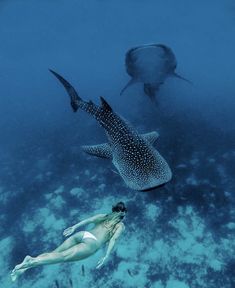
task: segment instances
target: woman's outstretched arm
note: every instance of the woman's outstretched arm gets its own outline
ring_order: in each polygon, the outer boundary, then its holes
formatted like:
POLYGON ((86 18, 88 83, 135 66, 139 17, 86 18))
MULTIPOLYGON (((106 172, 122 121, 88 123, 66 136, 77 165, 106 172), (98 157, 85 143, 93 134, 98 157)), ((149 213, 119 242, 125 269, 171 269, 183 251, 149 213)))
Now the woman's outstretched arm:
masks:
POLYGON ((103 220, 106 215, 107 214, 100 214, 93 216, 89 218, 85 219, 70 227, 64 230, 63 234, 65 237, 69 236, 75 232, 77 228, 82 227, 80 226, 86 225, 91 223, 95 223, 99 221, 103 220))
POLYGON ((125 227, 123 223, 119 224, 117 229, 111 239, 110 239, 106 253, 106 254, 98 263, 96 267, 96 268, 100 268, 102 266, 109 256, 114 247, 116 241, 120 236, 123 231, 124 231, 125 227))

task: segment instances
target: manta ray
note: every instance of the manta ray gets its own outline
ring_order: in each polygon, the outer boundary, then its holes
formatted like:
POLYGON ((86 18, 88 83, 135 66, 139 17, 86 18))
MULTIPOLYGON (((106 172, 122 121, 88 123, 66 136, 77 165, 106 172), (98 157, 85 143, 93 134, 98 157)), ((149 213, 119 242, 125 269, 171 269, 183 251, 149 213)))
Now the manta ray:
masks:
POLYGON ((82 147, 86 153, 103 158, 111 159, 119 174, 129 188, 141 191, 145 191, 153 189, 170 181, 172 177, 172 173, 170 168, 165 160, 153 146, 154 143, 158 137, 158 133, 154 131, 146 134, 140 134, 123 119, 113 111, 111 107, 103 97, 100 97, 101 103, 100 107, 96 105, 91 101, 85 102, 79 95, 71 84, 56 72, 50 70, 63 85, 70 97, 71 105, 74 112, 76 112, 79 108, 85 111, 89 114, 93 116, 104 129, 108 139, 107 143, 82 147))
POLYGON ((139 46, 131 49, 127 51, 125 60, 127 73, 131 76, 131 80, 127 84, 122 90, 120 94, 122 94, 129 86, 140 82, 144 84, 144 92, 149 96, 151 100, 155 100, 155 95, 159 89, 160 85, 162 85, 166 79, 166 78, 171 76, 179 78, 188 82, 190 82, 175 72, 177 65, 176 58, 172 50, 168 46, 161 44, 147 44, 145 45, 139 46))

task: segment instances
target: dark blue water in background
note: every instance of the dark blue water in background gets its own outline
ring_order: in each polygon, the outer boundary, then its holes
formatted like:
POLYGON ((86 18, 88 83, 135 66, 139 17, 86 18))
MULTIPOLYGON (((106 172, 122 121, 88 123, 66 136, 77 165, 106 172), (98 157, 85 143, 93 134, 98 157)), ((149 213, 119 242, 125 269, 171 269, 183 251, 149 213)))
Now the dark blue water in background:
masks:
POLYGON ((3 287, 147 287, 160 288, 235 287, 234 271, 235 197, 234 193, 235 151, 235 87, 234 59, 235 43, 235 5, 232 0, 199 1, 127 0, 123 1, 105 0, 10 1, 4 0, 0 2, 0 157, 1 162, 0 175, 0 276, 3 287), (71 81, 84 99, 91 99, 98 104, 100 95, 104 96, 116 112, 124 117, 142 133, 157 130, 160 135, 157 144, 158 149, 167 160, 173 171, 173 180, 163 187, 149 193, 136 192, 127 188, 120 177, 113 172, 111 162, 90 157, 82 153, 80 146, 86 144, 94 144, 106 141, 105 133, 92 118, 81 111, 76 114, 72 113, 67 96, 62 88, 49 72, 48 68, 54 69, 71 81), (93 269, 102 253, 84 262, 85 276, 80 272, 82 263, 49 266, 29 271, 15 284, 10 284, 9 271, 28 254, 34 256, 42 252, 51 250, 63 240, 62 232, 67 227, 93 214, 108 211, 112 204, 121 200, 125 201, 129 210, 126 222, 126 231, 108 263, 100 270, 93 269), (120 97, 120 91, 129 79, 124 66, 125 53, 128 49, 145 43, 162 43, 172 47, 178 62, 177 72, 192 81, 193 86, 177 79, 168 79, 157 94, 158 106, 154 107, 139 84, 131 87, 120 97))

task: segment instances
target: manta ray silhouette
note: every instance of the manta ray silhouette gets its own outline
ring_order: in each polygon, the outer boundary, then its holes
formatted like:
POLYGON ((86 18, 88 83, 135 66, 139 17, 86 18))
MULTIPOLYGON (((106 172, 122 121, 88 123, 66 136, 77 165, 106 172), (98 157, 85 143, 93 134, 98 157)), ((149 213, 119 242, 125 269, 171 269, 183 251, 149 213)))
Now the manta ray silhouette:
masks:
POLYGON ((94 117, 105 130, 108 138, 108 143, 82 147, 85 152, 91 155, 111 159, 113 164, 124 181, 129 188, 142 191, 153 189, 171 180, 172 174, 170 168, 165 160, 153 146, 153 144, 158 137, 158 133, 156 131, 141 135, 114 112, 108 103, 101 96, 101 107, 97 106, 91 101, 83 101, 71 84, 54 71, 50 70, 61 83, 62 83, 70 97, 72 109, 75 113, 79 108, 85 111, 94 117))
POLYGON ((131 76, 130 80, 122 90, 120 94, 121 94, 130 86, 136 83, 143 83, 144 87, 145 94, 149 96, 151 100, 155 101, 155 97, 160 87, 168 77, 175 77, 186 81, 190 83, 191 82, 178 74, 175 71, 177 64, 176 58, 171 48, 165 45, 161 44, 146 44, 136 47, 132 48, 127 51, 125 60, 127 73, 131 76))

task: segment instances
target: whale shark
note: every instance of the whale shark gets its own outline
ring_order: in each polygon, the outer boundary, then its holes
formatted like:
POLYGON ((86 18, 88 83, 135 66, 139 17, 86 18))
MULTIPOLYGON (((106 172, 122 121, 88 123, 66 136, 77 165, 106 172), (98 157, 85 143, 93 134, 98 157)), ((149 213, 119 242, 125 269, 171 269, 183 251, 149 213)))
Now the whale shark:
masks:
POLYGON ((175 71, 177 64, 176 58, 171 48, 165 45, 161 44, 146 44, 136 47, 132 48, 127 51, 125 59, 126 69, 127 72, 131 77, 130 81, 126 85, 121 91, 120 95, 130 86, 136 83, 143 83, 144 89, 145 94, 149 96, 151 100, 155 100, 155 96, 158 91, 160 87, 168 77, 175 77, 186 81, 190 83, 191 82, 178 74, 175 71))
POLYGON ((153 131, 145 134, 140 134, 125 120, 113 111, 113 110, 107 101, 102 97, 100 97, 101 102, 101 106, 98 106, 91 101, 84 101, 79 95, 71 84, 60 75, 54 71, 50 70, 65 88, 70 98, 71 105, 74 112, 75 112, 79 109, 83 110, 94 117, 105 131, 108 139, 107 143, 104 143, 96 145, 82 146, 82 149, 87 153, 94 156, 110 159, 121 177, 129 188, 140 191, 148 191, 164 184, 171 180, 172 176, 171 170, 165 159, 160 154, 153 145, 159 136, 157 132, 153 131))

